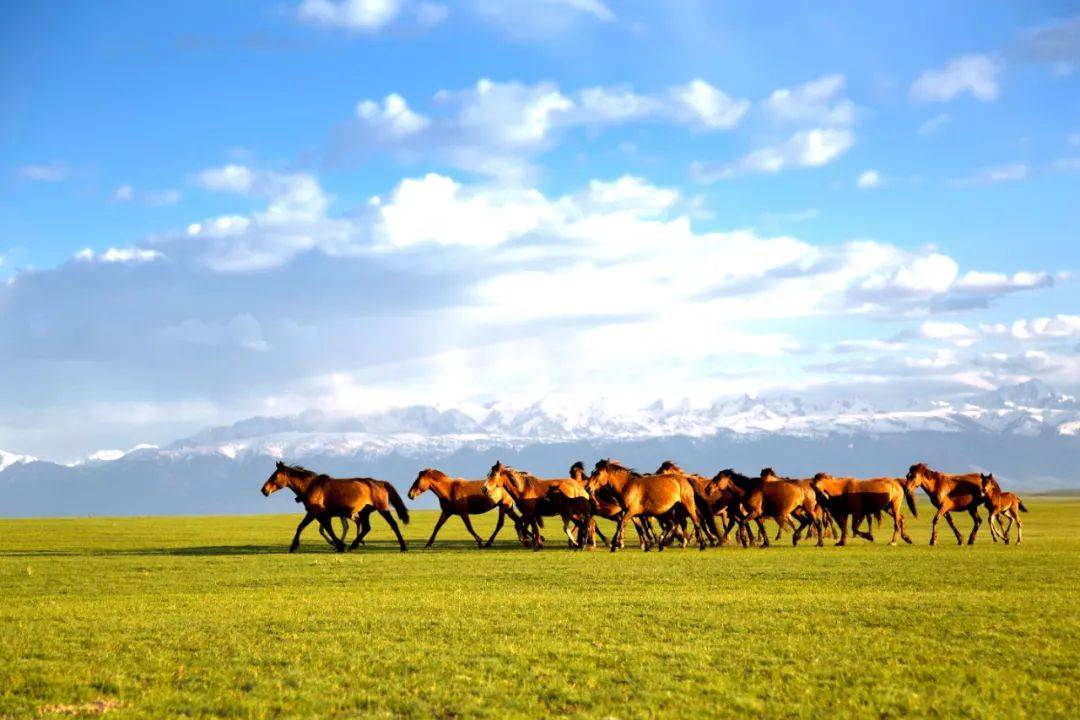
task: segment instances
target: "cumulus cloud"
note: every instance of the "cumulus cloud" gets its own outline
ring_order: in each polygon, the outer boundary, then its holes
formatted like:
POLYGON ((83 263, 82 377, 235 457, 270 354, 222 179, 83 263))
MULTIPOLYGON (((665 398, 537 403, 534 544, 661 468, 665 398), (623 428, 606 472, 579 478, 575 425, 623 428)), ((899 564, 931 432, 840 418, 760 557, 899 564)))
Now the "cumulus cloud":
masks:
POLYGON ((349 31, 375 33, 397 22, 408 22, 420 29, 426 29, 438 24, 446 18, 449 12, 444 5, 428 2, 415 2, 411 0, 304 0, 296 8, 297 17, 303 22, 339 28, 349 31))
POLYGON ((986 55, 971 54, 957 57, 948 62, 943 68, 926 71, 915 80, 909 90, 909 97, 916 102, 942 102, 951 100, 963 93, 967 93, 977 100, 985 102, 995 100, 999 94, 998 77, 1002 69, 1000 62, 986 55))
POLYGON ((846 152, 854 143, 854 136, 848 129, 818 128, 795 133, 784 142, 754 150, 732 163, 718 165, 706 163, 695 163, 690 170, 695 178, 703 182, 711 182, 748 173, 776 173, 786 169, 816 167, 827 164, 846 152))
POLYGON ((79 251, 74 257, 75 261, 84 262, 117 263, 146 263, 161 258, 162 254, 156 250, 144 248, 121 248, 111 247, 102 252, 96 252, 89 248, 79 251))
POLYGON ((704 132, 730 129, 738 123, 749 108, 749 101, 733 98, 700 78, 655 95, 639 94, 627 86, 593 87, 566 93, 553 83, 498 82, 483 78, 470 88, 439 91, 434 97, 430 113, 422 113, 411 108, 406 98, 393 93, 381 101, 363 100, 357 106, 356 126, 346 130, 340 139, 350 149, 397 152, 405 158, 435 155, 459 168, 495 176, 519 177, 526 173, 531 158, 551 148, 563 133, 576 127, 600 128, 648 119, 673 122, 704 132))
POLYGON ((844 75, 829 75, 793 88, 783 88, 775 90, 764 103, 765 108, 773 118, 785 122, 824 126, 848 126, 854 123, 856 111, 854 103, 843 96, 845 81, 844 75))

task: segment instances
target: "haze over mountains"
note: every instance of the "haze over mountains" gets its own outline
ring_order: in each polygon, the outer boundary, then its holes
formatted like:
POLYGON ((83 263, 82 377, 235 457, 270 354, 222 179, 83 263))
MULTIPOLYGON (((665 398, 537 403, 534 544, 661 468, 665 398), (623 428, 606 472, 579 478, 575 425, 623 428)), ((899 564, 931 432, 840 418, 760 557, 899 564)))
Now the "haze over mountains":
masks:
POLYGON ((990 469, 1017 489, 1046 490, 1079 486, 1076 467, 1080 454, 1080 401, 1035 380, 958 400, 907 403, 898 408, 856 399, 819 403, 797 396, 728 398, 703 406, 659 401, 643 408, 615 412, 609 405, 549 399, 533 403, 504 402, 455 408, 416 406, 348 416, 311 411, 288 417, 257 417, 206 430, 163 447, 142 445, 128 451, 103 450, 68 466, 0 450, 0 514, 7 516, 110 514, 234 513, 294 510, 290 497, 264 501, 256 490, 278 457, 334 474, 374 475, 407 487, 421 467, 435 465, 452 473, 478 477, 498 458, 543 474, 562 474, 573 460, 613 456, 648 470, 670 456, 703 473, 731 465, 751 472, 768 463, 787 475, 806 475, 822 469, 853 474, 902 474, 910 463, 920 459, 953 471, 990 469))

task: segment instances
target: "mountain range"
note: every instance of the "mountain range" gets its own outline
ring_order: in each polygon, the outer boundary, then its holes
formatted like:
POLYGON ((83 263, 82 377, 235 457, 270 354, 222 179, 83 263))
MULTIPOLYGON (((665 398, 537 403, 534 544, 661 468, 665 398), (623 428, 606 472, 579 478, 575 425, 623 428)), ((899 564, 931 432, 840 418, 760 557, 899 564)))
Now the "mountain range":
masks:
POLYGON ((1080 486, 1080 401, 1034 380, 954 401, 908 402, 901 406, 883 406, 857 399, 819 403, 797 396, 728 398, 705 406, 659 401, 641 408, 616 411, 607 403, 550 398, 534 403, 501 402, 450 408, 412 406, 350 416, 311 411, 288 417, 257 417, 203 431, 161 447, 141 445, 129 450, 101 450, 76 463, 60 464, 0 450, 0 516, 269 512, 294 509, 290 498, 265 501, 256 491, 278 457, 334 474, 377 476, 406 488, 421 467, 436 465, 453 474, 480 476, 497 457, 543 475, 562 474, 573 460, 612 456, 650 469, 668 457, 704 474, 732 465, 750 472, 769 464, 788 475, 806 475, 821 470, 857 474, 903 474, 912 462, 925 461, 955 472, 990 469, 1013 486, 1025 490, 1050 490, 1080 486))

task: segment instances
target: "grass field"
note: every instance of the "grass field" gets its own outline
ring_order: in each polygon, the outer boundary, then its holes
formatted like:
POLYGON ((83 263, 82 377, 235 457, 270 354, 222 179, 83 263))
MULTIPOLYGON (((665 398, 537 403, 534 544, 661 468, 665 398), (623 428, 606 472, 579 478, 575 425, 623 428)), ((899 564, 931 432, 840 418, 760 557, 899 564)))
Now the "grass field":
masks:
MULTIPOLYGON (((346 555, 333 555, 311 527, 297 556, 285 552, 298 516, 0 521, 0 717, 34 717, 107 711, 109 718, 207 716, 256 717, 653 717, 657 716, 884 717, 1066 717, 1080 709, 1080 499, 1030 498, 1023 546, 995 545, 984 532, 974 547, 956 547, 945 527, 941 547, 927 547, 929 505, 920 497, 921 517, 913 523, 914 547, 858 542, 848 548, 678 549, 663 552, 573 553, 559 547, 536 553, 518 547, 507 530, 493 549, 477 551, 456 518, 448 522, 435 549, 421 549, 436 516, 418 511, 405 533, 414 550, 402 556, 382 520, 374 518, 370 545, 346 555)), ((491 531, 492 518, 481 517, 478 532, 491 531)))

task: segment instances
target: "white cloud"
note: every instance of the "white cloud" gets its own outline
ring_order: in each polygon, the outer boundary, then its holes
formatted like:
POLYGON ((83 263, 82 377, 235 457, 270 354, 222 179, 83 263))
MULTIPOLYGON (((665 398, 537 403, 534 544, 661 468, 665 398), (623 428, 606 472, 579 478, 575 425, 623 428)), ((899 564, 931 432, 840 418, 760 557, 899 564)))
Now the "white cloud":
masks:
POLYGON ((25 165, 20 168, 19 174, 21 178, 28 180, 40 182, 58 182, 66 180, 70 177, 70 170, 65 163, 59 161, 55 161, 50 163, 25 165))
POLYGON ((1080 338, 1080 315, 1060 314, 1052 317, 1042 317, 1029 320, 1025 319, 1016 320, 1010 325, 999 324, 985 325, 980 326, 981 331, 986 335, 997 336, 1009 336, 1017 340, 1064 340, 1080 338))
POLYGON ((869 189, 881 186, 882 180, 878 171, 874 170, 867 170, 860 174, 856 183, 859 188, 864 189, 869 189))
POLYGON ((132 200, 134 196, 134 190, 130 184, 123 184, 116 189, 112 195, 112 199, 116 202, 128 202, 132 200))
POLYGON ((909 97, 915 102, 942 102, 951 100, 961 93, 970 93, 975 99, 986 102, 996 99, 999 93, 998 78, 1002 68, 1000 63, 987 55, 965 55, 954 58, 943 68, 926 71, 915 80, 909 91, 909 97))
POLYGON ((430 114, 422 114, 410 108, 406 100, 394 93, 381 102, 366 99, 357 104, 357 129, 352 135, 353 145, 379 150, 394 150, 407 159, 435 155, 459 168, 494 176, 520 178, 528 173, 531 158, 550 149, 564 132, 582 126, 594 128, 649 119, 670 121, 703 131, 727 130, 737 124, 746 112, 750 102, 732 98, 700 78, 655 95, 641 95, 628 86, 590 87, 575 93, 564 93, 555 83, 498 82, 483 78, 472 87, 461 90, 441 90, 435 95, 430 114))
POLYGON ((701 79, 695 79, 686 85, 672 88, 671 93, 672 98, 683 106, 683 111, 689 121, 697 123, 708 129, 727 129, 737 124, 749 108, 749 101, 732 99, 720 90, 701 79))
POLYGON ((705 183, 746 173, 774 173, 794 167, 815 167, 824 165, 837 158, 852 146, 854 141, 852 133, 845 129, 818 128, 795 133, 786 141, 778 145, 763 147, 749 153, 734 163, 719 166, 702 163, 692 165, 692 172, 697 179, 705 183))
POLYGON ((208 169, 200 173, 197 178, 197 182, 208 190, 221 192, 246 193, 251 191, 254 183, 254 175, 250 169, 245 166, 237 165, 229 165, 221 167, 208 169))
POLYGON ((920 135, 925 136, 933 135, 946 125, 951 121, 951 116, 946 113, 940 113, 920 124, 918 131, 920 135))
POLYGON ((1024 163, 1012 163, 1003 165, 983 168, 979 170, 972 175, 964 178, 959 178, 953 181, 954 185, 960 186, 983 185, 1019 181, 1028 179, 1030 172, 1028 166, 1024 163))
POLYGON ((952 342, 962 347, 967 347, 978 341, 978 333, 962 323, 955 322, 925 321, 920 326, 921 337, 933 340, 943 340, 952 342))
POLYGON ((372 31, 378 30, 387 25, 398 16, 404 3, 400 0, 304 0, 297 9, 298 16, 302 21, 341 27, 351 30, 372 31))
POLYGON ((845 82, 844 76, 838 74, 826 76, 793 88, 783 88, 775 90, 764 104, 767 110, 775 119, 786 122, 826 126, 849 126, 855 122, 855 104, 842 96, 845 82))
POLYGON ((118 263, 124 264, 149 262, 161 258, 162 254, 156 250, 144 248, 118 248, 112 247, 98 254, 88 247, 75 254, 74 259, 81 262, 118 263))
POLYGON ((357 116, 374 126, 385 129, 392 137, 398 138, 414 134, 426 128, 430 123, 429 119, 410 110, 405 100, 399 94, 393 93, 385 97, 381 107, 376 101, 366 100, 357 104, 357 116))

